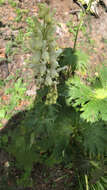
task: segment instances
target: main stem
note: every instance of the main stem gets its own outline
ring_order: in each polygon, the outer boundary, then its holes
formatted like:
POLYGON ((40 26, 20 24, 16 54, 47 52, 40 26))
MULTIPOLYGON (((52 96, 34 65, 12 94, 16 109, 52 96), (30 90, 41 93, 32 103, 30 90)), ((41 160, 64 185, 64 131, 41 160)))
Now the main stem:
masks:
POLYGON ((84 17, 82 15, 81 18, 77 28, 77 30, 74 43, 73 50, 75 52, 77 42, 79 31, 81 27, 83 20, 84 17))
POLYGON ((89 10, 90 10, 92 2, 92 0, 90 0, 88 4, 88 6, 86 10, 81 16, 80 21, 78 25, 76 34, 74 43, 73 50, 75 53, 77 41, 78 37, 79 31, 83 22, 84 18, 89 10))

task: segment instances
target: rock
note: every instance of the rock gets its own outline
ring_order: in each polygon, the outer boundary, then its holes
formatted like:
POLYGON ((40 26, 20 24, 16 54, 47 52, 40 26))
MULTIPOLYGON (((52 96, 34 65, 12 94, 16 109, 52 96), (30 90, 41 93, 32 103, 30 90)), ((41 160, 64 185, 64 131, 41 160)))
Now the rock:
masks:
POLYGON ((2 80, 6 79, 9 74, 8 65, 7 60, 0 60, 0 80, 2 80))
POLYGON ((5 48, 0 48, 0 80, 4 80, 9 74, 8 66, 8 62, 6 58, 5 48))
POLYGON ((101 3, 107 13, 107 0, 101 0, 101 3))
POLYGON ((104 2, 105 7, 107 7, 107 0, 102 0, 103 4, 104 2))

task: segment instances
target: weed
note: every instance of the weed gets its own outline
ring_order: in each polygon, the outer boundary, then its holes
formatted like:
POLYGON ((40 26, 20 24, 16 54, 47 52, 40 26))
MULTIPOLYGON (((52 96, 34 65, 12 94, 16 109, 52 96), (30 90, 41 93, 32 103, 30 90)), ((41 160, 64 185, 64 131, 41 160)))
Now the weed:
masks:
POLYGON ((18 6, 17 1, 12 0, 8 0, 8 3, 14 8, 18 6))
POLYGON ((25 35, 29 37, 30 37, 33 31, 34 25, 33 17, 31 18, 32 17, 27 17, 26 22, 28 26, 26 32, 26 34, 25 35))
POLYGON ((3 6, 5 4, 5 0, 0 0, 0 6, 3 6))
POLYGON ((57 186, 55 182, 53 182, 52 185, 53 190, 55 187, 56 189, 56 185, 57 186))
MULTIPOLYGON (((26 90, 26 86, 27 85, 23 84, 23 80, 21 78, 19 79, 18 79, 16 83, 15 83, 13 87, 9 87, 9 88, 5 90, 5 95, 3 95, 7 97, 8 98, 9 96, 9 103, 5 104, 7 103, 3 104, 3 100, 1 98, 0 102, 1 106, 0 115, 0 119, 9 119, 15 111, 15 108, 17 108, 17 106, 20 106, 20 101, 24 100, 23 101, 26 99, 25 94, 26 90)), ((13 77, 10 78, 13 79, 13 77)))
POLYGON ((2 80, 0 80, 0 87, 3 87, 5 84, 6 83, 2 80))
POLYGON ((13 42, 11 41, 7 43, 6 46, 6 55, 9 56, 13 53, 12 46, 13 48, 13 42))
POLYGON ((15 12, 16 12, 17 15, 15 19, 16 22, 21 22, 21 21, 23 17, 23 15, 27 14, 25 15, 27 15, 29 11, 25 9, 16 8, 15 12))
POLYGON ((73 39, 74 41, 77 31, 77 27, 76 23, 73 23, 72 20, 72 16, 70 20, 70 21, 67 22, 67 26, 69 30, 69 32, 73 34, 73 39))
POLYGON ((105 38, 103 38, 102 40, 106 45, 107 43, 107 39, 105 38))
POLYGON ((24 31, 20 29, 18 32, 18 33, 15 39, 16 44, 22 44, 24 41, 24 31))
POLYGON ((15 20, 16 22, 20 22, 22 18, 22 12, 20 8, 17 8, 16 11, 17 16, 16 16, 15 20))

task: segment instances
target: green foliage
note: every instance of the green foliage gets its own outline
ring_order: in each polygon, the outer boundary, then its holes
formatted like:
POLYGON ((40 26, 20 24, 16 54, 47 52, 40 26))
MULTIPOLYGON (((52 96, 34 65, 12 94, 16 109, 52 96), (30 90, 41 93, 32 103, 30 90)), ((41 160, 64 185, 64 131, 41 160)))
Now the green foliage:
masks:
POLYGON ((19 31, 15 39, 15 41, 18 45, 19 44, 23 43, 24 39, 24 31, 23 30, 19 30, 19 31))
MULTIPOLYGON (((29 11, 26 9, 24 9, 16 8, 15 11, 17 15, 15 19, 16 22, 18 22, 22 21, 23 15, 28 14, 29 11)), ((11 4, 14 6, 17 6, 13 4, 11 4)), ((13 3, 14 3, 14 2, 13 1, 13 3)))
MULTIPOLYGON (((78 25, 74 22, 74 24, 72 20, 73 20, 73 16, 71 14, 71 17, 69 21, 68 20, 67 25, 69 32, 73 34, 73 40, 75 40, 76 34, 78 29, 78 25)), ((82 34, 86 34, 86 28, 85 24, 82 24, 80 27, 80 30, 84 33, 82 34)), ((80 16, 81 16, 81 15, 80 14, 80 16)))
POLYGON ((68 88, 67 97, 67 105, 71 105, 81 111, 81 117, 89 122, 95 122, 100 120, 101 119, 105 121, 107 121, 107 109, 106 111, 107 103, 107 82, 105 75, 107 75, 107 67, 103 67, 100 72, 99 75, 99 77, 95 79, 94 83, 90 85, 86 85, 84 81, 83 81, 77 76, 68 80, 67 84, 68 88))
POLYGON ((8 2, 13 8, 18 6, 16 5, 18 4, 17 1, 9 0, 8 1, 8 2))
POLYGON ((20 22, 22 19, 22 12, 20 8, 17 8, 16 11, 17 16, 16 16, 15 20, 16 22, 20 22))
MULTIPOLYGON (((15 82, 15 83, 12 87, 12 84, 9 88, 8 87, 5 91, 4 97, 5 96, 7 97, 7 101, 6 103, 4 99, 4 102, 0 97, 0 120, 4 119, 8 119, 13 115, 11 114, 15 113, 15 109, 19 106, 21 101, 29 98, 27 97, 25 97, 26 88, 26 84, 22 82, 24 81, 22 80, 24 79, 20 78, 16 81, 15 82)), ((1 88, 4 88, 5 86, 5 85, 4 83, 4 87, 1 88)), ((8 85, 8 80, 7 83, 8 85)), ((6 81, 5 82, 6 84, 6 81)))
POLYGON ((72 48, 65 48, 62 52, 60 56, 59 62, 60 64, 60 66, 68 66, 68 69, 71 68, 71 73, 70 74, 74 72, 76 70, 77 62, 77 58, 75 53, 72 48))
POLYGON ((5 4, 5 0, 0 0, 0 6, 3 6, 5 4))
POLYGON ((82 190, 86 189, 87 190, 87 189, 90 190, 105 190, 107 187, 107 178, 105 177, 101 177, 100 180, 99 180, 94 184, 90 184, 90 182, 85 180, 85 176, 84 178, 82 177, 83 178, 79 178, 79 189, 82 190), (87 185, 84 185, 85 184, 87 185))
MULTIPOLYGON (((71 48, 65 48, 60 55, 59 64, 61 66, 65 67, 67 72, 68 72, 69 76, 68 77, 72 76, 72 74, 74 74, 76 72, 82 73, 80 74, 82 75, 86 74, 86 70, 88 69, 89 56, 84 52, 81 50, 75 50, 75 51, 71 48)), ((64 72, 65 74, 65 69, 64 72)))
POLYGON ((86 152, 89 152, 87 153, 94 156, 97 155, 106 155, 107 151, 106 145, 107 141, 107 131, 106 124, 105 124, 101 122, 97 122, 97 123, 89 125, 86 124, 81 130, 83 137, 84 140, 83 145, 86 152))
POLYGON ((9 56, 13 53, 12 52, 13 43, 11 41, 7 43, 6 46, 6 55, 9 56))
POLYGON ((19 79, 18 79, 14 86, 14 91, 13 88, 8 88, 5 93, 7 94, 11 94, 12 98, 11 99, 12 103, 13 101, 16 106, 17 104, 15 103, 20 101, 18 100, 21 100, 23 98, 26 91, 25 83, 24 85, 21 78, 19 79))
POLYGON ((76 70, 83 73, 86 73, 86 71, 88 68, 89 57, 86 53, 81 50, 76 50, 75 53, 76 58, 77 56, 76 70))

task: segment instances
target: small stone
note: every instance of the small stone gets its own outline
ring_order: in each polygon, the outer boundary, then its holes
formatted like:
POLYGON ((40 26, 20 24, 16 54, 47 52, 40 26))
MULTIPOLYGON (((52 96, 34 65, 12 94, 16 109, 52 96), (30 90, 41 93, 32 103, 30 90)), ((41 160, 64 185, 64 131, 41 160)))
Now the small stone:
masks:
POLYGON ((27 90, 26 93, 29 97, 30 96, 36 95, 36 91, 32 90, 27 90))
POLYGON ((9 74, 8 65, 7 60, 1 60, 0 63, 0 80, 2 80, 6 79, 9 74))

